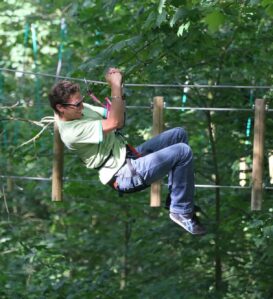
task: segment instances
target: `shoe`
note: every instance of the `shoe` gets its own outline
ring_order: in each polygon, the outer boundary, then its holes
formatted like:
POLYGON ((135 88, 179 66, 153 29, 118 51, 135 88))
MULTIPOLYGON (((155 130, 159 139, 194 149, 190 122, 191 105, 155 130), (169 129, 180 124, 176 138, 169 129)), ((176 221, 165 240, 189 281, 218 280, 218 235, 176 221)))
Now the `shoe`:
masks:
POLYGON ((187 214, 185 215, 171 212, 170 215, 170 219, 172 220, 183 228, 188 232, 194 235, 203 235, 206 233, 206 229, 201 225, 196 215, 194 214, 187 214))
MULTIPOLYGON (((165 200, 165 204, 164 208, 168 210, 170 210, 171 200, 170 193, 168 193, 166 198, 165 200)), ((194 212, 198 212, 204 215, 205 216, 207 215, 204 212, 199 206, 195 205, 194 206, 194 212)))

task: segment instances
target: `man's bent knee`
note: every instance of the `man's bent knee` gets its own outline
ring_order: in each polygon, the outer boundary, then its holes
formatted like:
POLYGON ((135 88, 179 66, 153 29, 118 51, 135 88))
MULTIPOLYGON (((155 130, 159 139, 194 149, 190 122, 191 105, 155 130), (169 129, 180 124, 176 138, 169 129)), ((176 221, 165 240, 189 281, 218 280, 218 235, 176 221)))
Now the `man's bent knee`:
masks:
POLYGON ((191 147, 187 144, 183 143, 179 143, 181 144, 178 144, 180 152, 181 158, 184 161, 191 161, 193 158, 193 153, 191 147))
POLYGON ((174 130, 176 135, 180 142, 186 143, 188 142, 188 138, 187 133, 185 129, 181 127, 177 127, 172 130, 174 130))

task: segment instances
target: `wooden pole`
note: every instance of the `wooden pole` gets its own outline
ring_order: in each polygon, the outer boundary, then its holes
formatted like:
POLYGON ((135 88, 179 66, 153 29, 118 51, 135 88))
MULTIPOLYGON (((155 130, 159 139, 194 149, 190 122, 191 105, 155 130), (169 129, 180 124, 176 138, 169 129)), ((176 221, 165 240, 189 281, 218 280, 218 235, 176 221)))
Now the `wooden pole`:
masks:
POLYGON ((252 210, 261 210, 263 193, 263 173, 264 151, 264 144, 265 122, 265 101, 262 99, 255 99, 255 111, 254 130, 253 153, 252 181, 251 209, 252 210))
MULTIPOLYGON (((52 180, 52 201, 58 201, 56 202, 62 201, 62 197, 63 173, 64 147, 56 122, 54 122, 54 136, 53 153, 53 157, 52 180)), ((61 44, 57 68, 56 73, 56 83, 58 80, 58 76, 60 75, 62 64, 62 40, 61 44)), ((62 37, 63 39, 63 36, 65 29, 64 29, 66 25, 64 19, 62 19, 61 25, 61 29, 62 37)))
MULTIPOLYGON (((164 102, 164 98, 159 96, 158 97, 154 97, 153 104, 153 136, 157 135, 163 131, 163 116, 164 102)), ((161 181, 157 181, 151 185, 150 206, 153 207, 159 207, 161 203, 161 181)))
POLYGON ((52 201, 62 201, 62 187, 63 167, 63 159, 64 147, 62 142, 60 136, 57 125, 58 124, 54 123, 54 136, 53 155, 53 159, 52 180, 52 201))

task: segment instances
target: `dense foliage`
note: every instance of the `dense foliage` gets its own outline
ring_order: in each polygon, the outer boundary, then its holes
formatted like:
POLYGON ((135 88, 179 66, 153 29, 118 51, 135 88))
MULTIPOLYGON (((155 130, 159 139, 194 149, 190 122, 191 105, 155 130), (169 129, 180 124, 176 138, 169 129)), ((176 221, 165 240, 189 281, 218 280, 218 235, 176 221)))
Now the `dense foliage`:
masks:
MULTIPOLYGON (((22 144, 34 137, 44 128, 37 123, 42 117, 53 115, 47 104, 47 93, 56 78, 9 72, 2 70, 0 74, 0 134, 1 139, 0 174, 1 215, 0 224, 0 298, 159 298, 178 299, 213 298, 268 299, 273 297, 273 289, 271 280, 273 255, 272 189, 265 189, 263 207, 261 212, 250 212, 251 189, 213 188, 196 188, 196 201, 203 211, 200 216, 210 232, 200 239, 186 234, 168 219, 168 212, 163 208, 150 208, 149 203, 149 190, 137 194, 120 197, 98 183, 96 173, 84 169, 77 158, 65 150, 65 165, 64 202, 51 203, 51 183, 49 179, 52 172, 52 126, 47 126, 40 136, 27 144, 22 144), (19 179, 7 175, 25 177, 19 179)), ((118 66, 125 72, 125 83, 139 83, 233 85, 273 85, 272 69, 273 57, 272 32, 273 5, 270 0, 227 1, 179 0, 157 0, 120 1, 114 0, 44 1, 3 0, 0 4, 0 67, 19 71, 40 72, 54 75, 62 62, 60 75, 93 80, 104 80, 103 73, 110 66, 118 66)), ((183 110, 183 106, 251 108, 255 98, 265 98, 272 109, 272 89, 217 88, 167 88, 142 86, 125 88, 128 106, 150 106, 154 96, 163 96, 167 107, 182 107, 178 110, 164 109, 164 128, 183 126, 188 130, 191 145, 195 154, 196 184, 231 186, 239 186, 239 161, 243 156, 251 169, 253 129, 253 113, 248 111, 215 112, 183 110), (246 133, 247 121, 251 120, 250 133, 246 133)), ((151 109, 131 109, 127 113, 127 126, 123 133, 136 145, 151 136, 152 118, 151 109)), ((272 149, 273 113, 267 113, 266 126, 264 185, 270 187, 267 156, 272 149)), ((105 85, 91 84, 92 88, 99 98, 104 98, 110 90, 105 85)), ((249 172, 245 187, 252 186, 249 172)), ((163 186, 162 202, 167 189, 163 186)), ((81 83, 83 94, 86 87, 81 83)))

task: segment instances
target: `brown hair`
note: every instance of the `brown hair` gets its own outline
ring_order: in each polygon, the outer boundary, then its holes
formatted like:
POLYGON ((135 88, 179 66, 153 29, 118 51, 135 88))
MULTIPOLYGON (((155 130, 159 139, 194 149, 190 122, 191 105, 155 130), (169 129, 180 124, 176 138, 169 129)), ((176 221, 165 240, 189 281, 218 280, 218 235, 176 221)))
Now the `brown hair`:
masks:
POLYGON ((73 95, 78 92, 80 92, 80 88, 78 84, 68 81, 62 80, 64 81, 60 81, 53 86, 48 96, 50 104, 53 110, 58 114, 60 113, 56 107, 57 104, 65 104, 69 98, 73 95))

